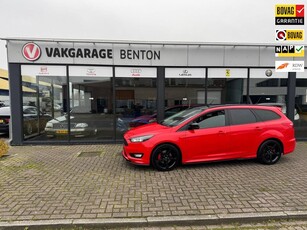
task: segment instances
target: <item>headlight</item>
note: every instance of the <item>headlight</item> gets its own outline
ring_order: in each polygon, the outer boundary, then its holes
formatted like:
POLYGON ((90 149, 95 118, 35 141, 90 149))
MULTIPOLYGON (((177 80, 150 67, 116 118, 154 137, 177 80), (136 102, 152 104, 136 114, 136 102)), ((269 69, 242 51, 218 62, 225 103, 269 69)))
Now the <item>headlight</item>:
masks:
POLYGON ((134 143, 139 142, 143 142, 147 140, 148 140, 154 136, 152 135, 145 135, 147 136, 142 136, 131 138, 130 141, 134 143))
POLYGON ((46 126, 46 128, 53 128, 53 123, 47 123, 46 126))
POLYGON ((78 125, 77 123, 75 127, 78 128, 84 128, 88 127, 88 124, 86 123, 78 123, 78 125))

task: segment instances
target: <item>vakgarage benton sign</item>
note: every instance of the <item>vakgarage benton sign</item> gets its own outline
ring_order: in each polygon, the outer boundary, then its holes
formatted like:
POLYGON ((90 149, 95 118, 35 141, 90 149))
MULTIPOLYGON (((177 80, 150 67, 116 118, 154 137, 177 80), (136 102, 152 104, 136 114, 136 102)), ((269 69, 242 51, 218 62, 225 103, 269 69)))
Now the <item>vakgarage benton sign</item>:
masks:
MULTIPOLYGON (((117 43, 62 41, 24 41, 8 40, 7 44, 8 50, 8 63, 36 64, 41 64, 45 65, 50 64, 90 65, 123 66, 156 66, 189 67, 210 66, 223 67, 242 66, 259 67, 274 66, 275 63, 272 57, 275 53, 275 47, 257 46, 203 45, 196 45, 146 44, 125 43, 121 44, 117 43)), ((182 70, 175 74, 182 77, 191 77, 198 74, 190 70, 182 70)), ((228 71, 224 73, 227 77, 232 77, 233 73, 228 71)), ((301 37, 300 31, 289 31, 301 37)), ((280 34, 280 38, 286 36, 289 38, 290 34, 280 34)), ((303 47, 298 51, 303 52, 303 47)), ((92 74, 89 70, 89 74, 92 74)))
MULTIPOLYGON (((36 44, 32 42, 25 44, 22 50, 22 55, 23 53, 24 58, 30 61, 34 61, 39 59, 42 52, 46 54, 47 57, 60 58, 81 58, 96 59, 100 58, 101 59, 113 59, 113 51, 112 49, 78 48, 59 48, 47 47, 42 51, 40 47, 36 44)), ((154 59, 155 60, 160 60, 160 51, 144 50, 140 50, 120 49, 119 51, 120 55, 120 59, 139 59, 143 60, 145 59, 150 60, 154 59)))

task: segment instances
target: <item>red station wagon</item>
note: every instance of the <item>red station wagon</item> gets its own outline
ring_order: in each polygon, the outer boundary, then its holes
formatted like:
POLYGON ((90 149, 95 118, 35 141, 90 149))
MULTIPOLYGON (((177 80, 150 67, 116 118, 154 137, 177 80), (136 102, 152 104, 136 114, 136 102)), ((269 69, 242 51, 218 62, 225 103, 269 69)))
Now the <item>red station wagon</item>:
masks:
POLYGON ((283 114, 280 108, 267 106, 247 105, 230 105, 225 106, 205 107, 198 107, 182 111, 166 119, 160 123, 155 123, 142 126, 129 131, 124 136, 124 147, 122 153, 123 157, 132 163, 142 165, 151 165, 158 170, 164 171, 171 170, 181 163, 185 164, 212 161, 239 159, 246 159, 257 158, 262 164, 274 164, 279 160, 282 154, 287 154, 294 151, 296 142, 294 135, 293 123, 283 114))

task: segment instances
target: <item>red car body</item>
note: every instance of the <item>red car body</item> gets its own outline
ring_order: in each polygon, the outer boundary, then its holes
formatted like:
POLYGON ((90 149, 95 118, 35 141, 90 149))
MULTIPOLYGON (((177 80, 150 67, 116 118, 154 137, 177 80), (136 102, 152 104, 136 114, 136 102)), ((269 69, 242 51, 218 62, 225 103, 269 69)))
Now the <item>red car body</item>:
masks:
POLYGON ((239 159, 245 159, 258 158, 262 163, 269 164, 273 164, 277 162, 282 154, 287 154, 294 151, 296 142, 294 135, 293 123, 285 116, 279 108, 275 107, 248 105, 229 106, 201 107, 186 110, 174 115, 166 120, 161 124, 155 123, 142 126, 129 131, 124 136, 124 145, 122 154, 125 159, 135 164, 146 165, 152 165, 159 170, 170 170, 180 163, 185 164, 212 161, 239 159), (254 116, 253 118, 247 116, 254 116))

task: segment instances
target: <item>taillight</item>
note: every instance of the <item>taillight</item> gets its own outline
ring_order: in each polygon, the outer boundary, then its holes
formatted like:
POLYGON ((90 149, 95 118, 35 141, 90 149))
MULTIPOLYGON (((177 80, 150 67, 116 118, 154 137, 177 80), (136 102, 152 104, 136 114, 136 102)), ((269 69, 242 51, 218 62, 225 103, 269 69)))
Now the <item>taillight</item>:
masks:
POLYGON ((6 118, 4 119, 5 123, 9 124, 8 123, 10 122, 10 118, 6 118))
POLYGON ((289 126, 293 127, 294 126, 293 122, 289 121, 291 122, 282 122, 281 124, 285 126, 289 126))

